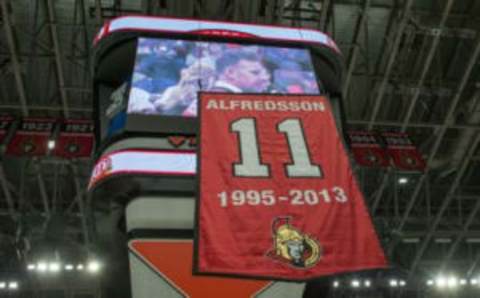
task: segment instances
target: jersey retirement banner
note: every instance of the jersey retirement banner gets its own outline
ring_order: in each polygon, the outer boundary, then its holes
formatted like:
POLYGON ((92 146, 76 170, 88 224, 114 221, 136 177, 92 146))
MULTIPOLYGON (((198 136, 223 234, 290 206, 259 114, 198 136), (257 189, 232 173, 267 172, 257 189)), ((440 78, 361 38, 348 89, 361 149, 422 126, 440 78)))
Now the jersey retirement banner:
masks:
POLYGON ((199 187, 197 207, 194 272, 198 274, 213 274, 289 280, 304 280, 336 273, 386 267, 386 261, 370 219, 363 197, 352 171, 346 151, 337 130, 329 101, 322 96, 288 95, 267 95, 200 93, 199 187))

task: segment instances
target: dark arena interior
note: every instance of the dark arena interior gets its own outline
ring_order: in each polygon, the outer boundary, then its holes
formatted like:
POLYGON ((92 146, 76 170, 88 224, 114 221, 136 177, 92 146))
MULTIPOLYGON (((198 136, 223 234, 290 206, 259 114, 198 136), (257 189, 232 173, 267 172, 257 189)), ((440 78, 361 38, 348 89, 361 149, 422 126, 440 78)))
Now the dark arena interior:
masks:
POLYGON ((52 298, 251 297, 303 298, 352 297, 364 298, 480 297, 480 1, 474 0, 0 0, 0 297, 52 298))

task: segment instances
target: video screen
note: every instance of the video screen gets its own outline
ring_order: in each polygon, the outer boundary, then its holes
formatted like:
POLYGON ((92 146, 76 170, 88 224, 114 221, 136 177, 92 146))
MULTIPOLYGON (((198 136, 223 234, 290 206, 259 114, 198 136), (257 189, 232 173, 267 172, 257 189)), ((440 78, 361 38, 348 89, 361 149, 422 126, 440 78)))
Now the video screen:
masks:
POLYGON ((158 115, 195 117, 197 112, 197 91, 203 91, 229 93, 266 93, 289 94, 319 94, 320 90, 314 71, 309 51, 305 49, 229 43, 177 40, 153 38, 139 38, 127 110, 127 114, 158 115))

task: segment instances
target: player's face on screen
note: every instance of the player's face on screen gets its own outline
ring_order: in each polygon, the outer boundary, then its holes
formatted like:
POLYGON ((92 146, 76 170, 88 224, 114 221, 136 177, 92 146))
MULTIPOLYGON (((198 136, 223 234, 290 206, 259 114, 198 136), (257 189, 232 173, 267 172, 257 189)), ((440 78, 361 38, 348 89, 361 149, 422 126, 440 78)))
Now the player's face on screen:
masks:
POLYGON ((233 84, 240 88, 245 92, 262 92, 266 91, 270 84, 270 75, 266 68, 259 61, 240 60, 237 64, 233 65, 229 68, 227 72, 230 82, 235 83, 233 84))

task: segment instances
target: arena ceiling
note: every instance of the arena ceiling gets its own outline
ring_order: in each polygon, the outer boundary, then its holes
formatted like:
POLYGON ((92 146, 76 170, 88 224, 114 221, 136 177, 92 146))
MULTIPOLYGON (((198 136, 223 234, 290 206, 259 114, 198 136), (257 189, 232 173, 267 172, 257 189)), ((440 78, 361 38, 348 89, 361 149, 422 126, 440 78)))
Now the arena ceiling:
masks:
MULTIPOLYGON (((119 15, 142 14, 236 21, 319 29, 329 33, 338 44, 345 58, 344 100, 347 128, 355 129, 408 132, 414 140, 427 162, 425 173, 404 173, 396 170, 356 169, 374 220, 393 266, 411 277, 415 274, 434 274, 445 269, 469 276, 478 273, 480 260, 480 72, 480 2, 473 0, 317 0, 228 0, 0 0, 0 114, 19 116, 40 116, 74 118, 92 118, 92 39, 102 22, 119 15), (399 177, 408 177, 408 184, 398 184, 399 177)), ((51 157, 25 159, 2 156, 0 167, 0 272, 15 272, 23 270, 27 261, 54 242, 73 255, 88 255, 95 251, 95 239, 85 191, 92 164, 91 160, 66 161, 51 157)))

